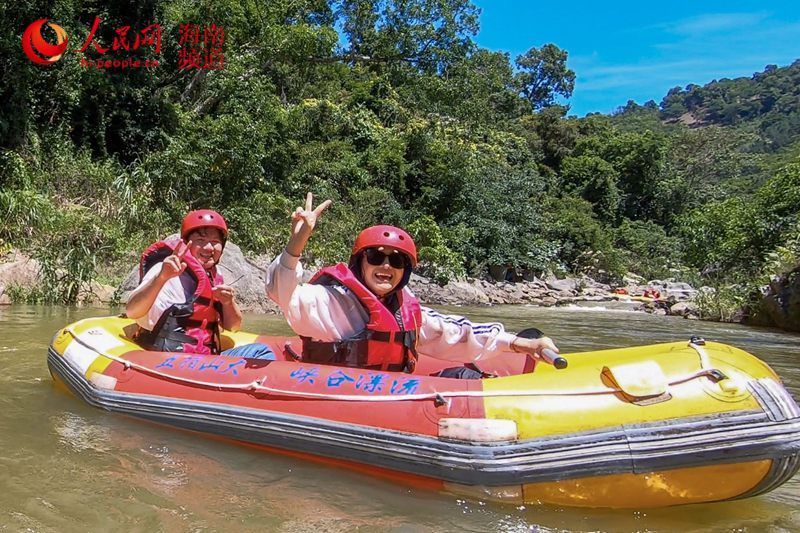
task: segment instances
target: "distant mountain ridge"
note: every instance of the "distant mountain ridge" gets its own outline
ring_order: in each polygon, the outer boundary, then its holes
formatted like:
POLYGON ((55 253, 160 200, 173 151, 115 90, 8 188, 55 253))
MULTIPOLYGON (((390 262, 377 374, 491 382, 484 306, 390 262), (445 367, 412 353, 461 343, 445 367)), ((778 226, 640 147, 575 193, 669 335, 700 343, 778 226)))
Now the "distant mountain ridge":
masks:
POLYGON ((769 65, 762 71, 750 77, 716 80, 703 86, 689 85, 682 89, 677 87, 669 91, 660 104, 661 118, 667 121, 680 121, 692 127, 715 124, 725 126, 733 126, 749 122, 763 139, 765 151, 776 150, 791 143, 800 133, 800 60, 796 60, 791 65, 784 67, 769 65))
POLYGON ((660 119, 667 124, 681 123, 691 128, 695 128, 713 125, 737 127, 757 134, 760 140, 753 148, 757 151, 770 152, 776 151, 795 142, 800 135, 800 58, 788 66, 767 65, 764 70, 749 77, 715 80, 703 86, 690 84, 683 88, 677 87, 670 90, 657 107, 652 101, 642 106, 630 102, 616 114, 621 115, 645 112, 658 113, 660 119))

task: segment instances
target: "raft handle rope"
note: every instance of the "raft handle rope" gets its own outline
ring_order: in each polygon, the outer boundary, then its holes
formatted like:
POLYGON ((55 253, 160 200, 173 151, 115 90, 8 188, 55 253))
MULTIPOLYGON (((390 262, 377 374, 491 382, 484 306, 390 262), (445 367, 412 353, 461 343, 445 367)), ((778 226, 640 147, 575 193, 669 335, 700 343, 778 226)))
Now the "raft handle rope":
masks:
MULTIPOLYGON (((623 393, 621 388, 610 388, 590 390, 572 390, 550 391, 543 390, 493 391, 448 391, 401 395, 377 395, 371 396, 316 393, 273 388, 263 385, 267 380, 267 375, 250 383, 234 384, 224 384, 208 382, 171 375, 105 352, 90 345, 81 339, 70 326, 64 328, 78 343, 100 355, 119 363, 127 370, 134 370, 170 381, 188 384, 220 391, 234 391, 277 395, 310 399, 338 401, 377 402, 415 401, 431 400, 436 404, 451 398, 475 397, 479 398, 492 397, 514 397, 535 396, 539 397, 558 396, 593 396, 623 393)), ((713 379, 717 371, 713 369, 703 369, 697 372, 686 375, 667 383, 670 386, 681 384, 702 377, 709 377, 713 379)))
MULTIPOLYGON (((700 357, 700 365, 703 370, 714 370, 710 362, 709 356, 703 347, 706 343, 702 337, 696 336, 691 336, 688 346, 694 349, 700 357)), ((714 371, 724 376, 716 381, 718 381, 725 378, 724 374, 717 370, 714 371)))

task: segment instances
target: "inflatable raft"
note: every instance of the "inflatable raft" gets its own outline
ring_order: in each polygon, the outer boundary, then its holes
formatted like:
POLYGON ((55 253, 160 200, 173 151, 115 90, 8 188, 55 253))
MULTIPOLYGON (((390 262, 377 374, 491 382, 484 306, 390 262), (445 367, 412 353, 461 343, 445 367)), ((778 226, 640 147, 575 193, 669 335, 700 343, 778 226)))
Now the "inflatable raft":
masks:
POLYGON ((569 367, 561 371, 542 363, 527 373, 521 357, 511 355, 480 364, 482 372, 496 376, 478 380, 460 380, 429 375, 449 365, 430 359, 421 360, 414 374, 374 371, 303 363, 298 338, 264 337, 243 333, 222 336, 227 347, 257 341, 270 345, 276 360, 145 352, 130 339, 135 326, 129 319, 112 317, 85 319, 58 331, 48 352, 48 364, 54 379, 90 405, 138 418, 323 460, 483 499, 578 506, 643 508, 743 498, 773 490, 793 476, 800 465, 800 409, 769 366, 738 348, 699 340, 567 355, 569 367))

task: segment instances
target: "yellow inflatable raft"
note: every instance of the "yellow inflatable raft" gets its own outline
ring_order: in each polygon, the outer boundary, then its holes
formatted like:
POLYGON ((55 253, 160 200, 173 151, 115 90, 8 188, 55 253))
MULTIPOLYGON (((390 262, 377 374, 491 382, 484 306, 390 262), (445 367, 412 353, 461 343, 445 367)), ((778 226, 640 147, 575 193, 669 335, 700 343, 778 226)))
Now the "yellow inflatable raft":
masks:
POLYGON ((739 349, 698 339, 650 346, 567 354, 568 368, 541 365, 525 374, 519 355, 480 363, 482 371, 491 376, 477 381, 435 377, 443 362, 422 358, 413 375, 303 363, 299 339, 240 333, 223 337, 227 347, 256 341, 270 345, 273 357, 266 360, 144 351, 131 340, 133 321, 115 317, 85 319, 56 333, 47 360, 53 377, 90 405, 152 421, 323 460, 484 499, 495 499, 521 504, 546 503, 575 506, 644 508, 742 498, 770 491, 792 477, 800 466, 800 409, 769 366, 739 349))

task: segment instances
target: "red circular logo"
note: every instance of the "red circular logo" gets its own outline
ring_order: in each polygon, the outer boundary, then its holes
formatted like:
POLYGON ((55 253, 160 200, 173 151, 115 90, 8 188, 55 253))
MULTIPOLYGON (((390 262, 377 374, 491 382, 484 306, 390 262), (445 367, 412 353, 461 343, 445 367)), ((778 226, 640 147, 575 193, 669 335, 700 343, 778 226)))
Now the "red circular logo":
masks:
POLYGON ((66 50, 68 42, 68 38, 66 32, 59 26, 53 23, 48 23, 48 19, 44 18, 36 21, 29 25, 24 32, 22 38, 22 48, 28 58, 34 63, 41 65, 51 65, 58 61, 66 50), (42 26, 46 23, 55 32, 57 40, 57 44, 52 44, 45 41, 41 33, 42 26))

